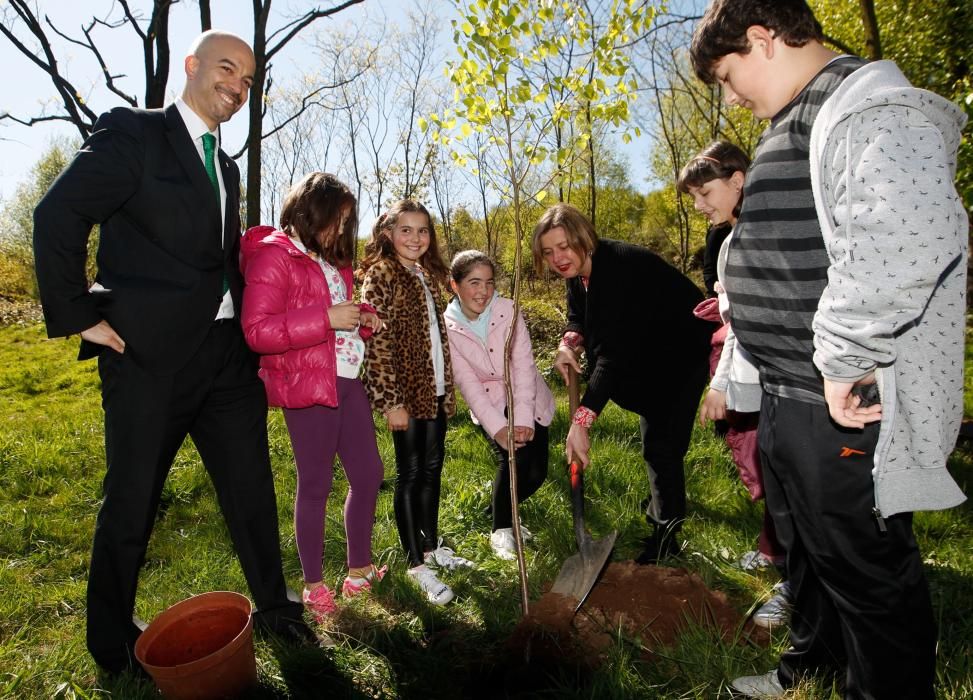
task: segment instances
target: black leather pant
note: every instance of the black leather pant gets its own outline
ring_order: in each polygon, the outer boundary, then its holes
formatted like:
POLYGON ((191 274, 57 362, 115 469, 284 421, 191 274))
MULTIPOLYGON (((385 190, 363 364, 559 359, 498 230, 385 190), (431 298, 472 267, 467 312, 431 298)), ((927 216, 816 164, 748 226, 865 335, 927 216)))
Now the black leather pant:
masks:
POLYGON ((441 475, 444 458, 444 446, 447 420, 440 400, 438 415, 435 419, 418 419, 410 416, 406 430, 392 432, 396 458, 397 478, 394 499, 394 512, 401 543, 409 558, 410 566, 417 566, 423 564, 423 554, 436 548, 437 541, 441 475))

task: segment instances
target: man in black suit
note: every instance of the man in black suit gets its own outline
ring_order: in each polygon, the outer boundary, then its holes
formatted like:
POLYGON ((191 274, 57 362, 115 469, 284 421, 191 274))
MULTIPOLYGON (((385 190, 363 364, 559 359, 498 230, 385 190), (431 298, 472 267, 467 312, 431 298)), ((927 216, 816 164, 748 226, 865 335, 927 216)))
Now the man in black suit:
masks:
POLYGON ((133 618, 138 574, 158 509, 162 489, 174 457, 188 434, 192 438, 208 471, 256 606, 255 625, 294 638, 312 634, 301 621, 302 605, 288 599, 282 570, 276 502, 266 434, 266 396, 238 322, 243 283, 239 268, 239 170, 219 147, 219 127, 246 103, 255 68, 253 51, 241 38, 224 32, 208 31, 197 39, 185 60, 186 84, 182 97, 164 110, 114 109, 100 117, 89 138, 34 211, 34 242, 38 282, 49 336, 82 335, 80 359, 97 356, 102 385, 107 466, 103 484, 104 500, 96 522, 88 584, 87 645, 97 664, 112 673, 135 667, 134 645, 140 631, 133 618), (92 224, 101 224, 96 282, 89 287, 84 273, 86 244, 92 224))

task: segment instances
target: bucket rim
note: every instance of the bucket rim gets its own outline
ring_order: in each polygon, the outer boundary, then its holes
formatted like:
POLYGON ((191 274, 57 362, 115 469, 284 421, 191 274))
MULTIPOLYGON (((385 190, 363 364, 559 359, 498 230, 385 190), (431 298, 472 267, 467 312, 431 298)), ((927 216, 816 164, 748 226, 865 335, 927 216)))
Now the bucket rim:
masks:
MULTIPOLYGON (((164 675, 168 672, 182 672, 191 667, 199 671, 204 671, 220 661, 220 655, 226 648, 239 645, 242 638, 252 637, 253 613, 253 605, 248 597, 235 591, 209 591, 188 597, 169 606, 153 619, 136 641, 134 650, 137 661, 155 678, 157 672, 164 675), (178 619, 177 613, 182 609, 215 598, 214 603, 221 599, 227 602, 245 603, 249 609, 245 623, 237 634, 222 647, 202 657, 181 664, 160 666, 149 663, 144 659, 146 648, 178 619)), ((197 608, 201 611, 219 607, 215 605, 197 608)), ((242 604, 238 609, 243 610, 242 604)))

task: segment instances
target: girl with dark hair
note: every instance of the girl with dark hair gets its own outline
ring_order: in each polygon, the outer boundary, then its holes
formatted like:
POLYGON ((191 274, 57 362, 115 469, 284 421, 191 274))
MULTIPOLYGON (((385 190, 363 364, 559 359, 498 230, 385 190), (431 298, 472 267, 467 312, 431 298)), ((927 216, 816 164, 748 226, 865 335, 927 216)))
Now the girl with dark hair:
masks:
MULTIPOLYGON (((723 180, 732 177, 734 172, 745 172, 749 161, 745 153, 734 145, 727 142, 717 141, 708 146, 685 165, 677 181, 678 192, 688 193, 687 186, 699 188, 705 183, 718 179, 723 180)), ((708 297, 716 297, 715 285, 717 281, 717 257, 722 244, 732 229, 732 225, 725 220, 709 224, 707 231, 703 251, 702 271, 704 283, 708 297)))
MULTIPOLYGON (((495 265, 491 259, 480 251, 468 250, 457 254, 452 260, 450 285, 456 296, 446 309, 445 316, 455 380, 469 407, 474 420, 482 429, 496 458, 497 470, 493 487, 491 548, 500 559, 516 559, 515 540, 513 536, 508 445, 508 412, 513 410, 518 492, 518 502, 522 502, 539 489, 548 475, 548 429, 555 410, 554 398, 535 365, 528 329, 521 314, 514 316, 514 302, 497 294, 495 280, 495 265), (510 366, 510 379, 513 391, 513 407, 507 405, 505 385, 504 348, 510 325, 514 325, 510 366)), ((526 539, 531 535, 525 528, 520 528, 526 539)))
POLYGON ((440 256, 431 217, 424 206, 412 200, 400 200, 376 221, 361 267, 363 300, 373 305, 388 327, 370 346, 365 367, 365 382, 373 408, 384 414, 393 439, 396 457, 397 477, 394 498, 395 517, 400 539, 409 560, 408 572, 434 605, 444 605, 454 598, 451 588, 440 580, 433 569, 451 570, 474 565, 468 560, 458 556, 438 538, 438 515, 447 418, 455 413, 450 355, 443 315, 447 269, 440 256))
MULTIPOLYGON (((677 181, 677 191, 693 196, 696 209, 706 216, 711 225, 728 225, 732 230, 721 245, 717 258, 717 301, 708 300, 697 308, 697 315, 723 322, 724 326, 714 335, 713 344, 718 357, 708 391, 700 408, 699 419, 702 425, 708 420, 725 421, 728 426, 725 437, 743 482, 754 501, 764 498, 763 481, 757 439, 757 421, 762 393, 758 372, 749 353, 737 343, 730 321, 729 301, 723 283, 727 254, 733 238, 732 228, 736 223, 743 201, 743 186, 750 159, 739 147, 724 141, 717 141, 708 146, 684 167, 677 181)), ((747 552, 740 560, 740 566, 746 570, 775 565, 785 577, 775 588, 772 597, 753 614, 752 619, 758 626, 771 627, 788 622, 790 606, 790 588, 786 580, 785 552, 777 537, 772 518, 765 504, 763 522, 756 551, 747 552)))
POLYGON ((347 545, 348 574, 341 588, 345 598, 365 590, 384 576, 387 567, 378 568, 372 563, 371 541, 377 495, 385 471, 377 449, 374 424, 359 372, 365 353, 365 341, 383 325, 371 306, 354 303, 351 265, 357 226, 356 201, 349 189, 331 174, 310 173, 290 190, 284 201, 279 231, 268 225, 247 230, 241 243, 241 265, 246 281, 242 309, 242 324, 248 345, 261 356, 259 374, 265 385, 270 405, 282 407, 295 458, 298 482, 295 503, 295 534, 305 582, 303 602, 319 622, 336 608, 333 591, 323 582, 322 563, 326 503, 332 484, 334 458, 339 455, 349 484, 344 510, 347 545))

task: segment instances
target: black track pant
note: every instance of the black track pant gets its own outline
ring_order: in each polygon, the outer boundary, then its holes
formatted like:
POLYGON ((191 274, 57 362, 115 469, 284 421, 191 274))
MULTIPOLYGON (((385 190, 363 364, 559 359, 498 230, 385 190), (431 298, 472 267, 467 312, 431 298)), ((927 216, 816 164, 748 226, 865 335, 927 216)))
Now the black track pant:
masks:
POLYGON ((433 550, 437 547, 438 518, 441 476, 444 458, 444 448, 446 428, 446 418, 441 399, 438 414, 435 419, 418 419, 410 416, 406 430, 392 432, 397 468, 397 478, 394 499, 394 509, 397 527, 402 545, 413 567, 422 564, 424 552, 433 550))
POLYGON ((758 429, 767 504, 786 552, 788 571, 794 602, 790 634, 791 648, 780 657, 779 677, 785 688, 793 685, 806 673, 822 672, 836 676, 848 699, 933 699, 936 631, 930 597, 912 527, 912 514, 901 514, 884 520, 884 533, 872 513, 874 502, 872 468, 879 423, 860 430, 843 429, 832 422, 825 406, 765 394, 758 429))

